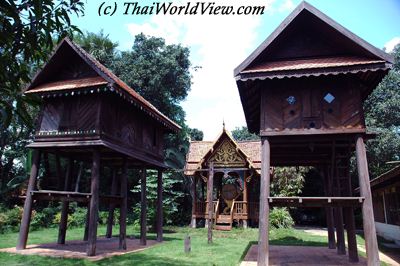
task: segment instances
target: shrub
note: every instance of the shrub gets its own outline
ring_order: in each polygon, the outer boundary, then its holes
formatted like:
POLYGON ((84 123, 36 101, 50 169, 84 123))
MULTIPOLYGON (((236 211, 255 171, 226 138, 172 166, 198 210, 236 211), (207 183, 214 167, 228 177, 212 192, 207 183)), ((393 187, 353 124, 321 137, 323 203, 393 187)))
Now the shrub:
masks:
POLYGON ((0 206, 0 233, 2 233, 10 231, 14 231, 18 230, 20 221, 21 221, 22 216, 23 208, 16 205, 13 209, 8 209, 2 206, 0 206))
POLYGON ((269 218, 270 224, 272 228, 291 228, 294 224, 294 222, 287 208, 273 208, 269 214, 269 218))

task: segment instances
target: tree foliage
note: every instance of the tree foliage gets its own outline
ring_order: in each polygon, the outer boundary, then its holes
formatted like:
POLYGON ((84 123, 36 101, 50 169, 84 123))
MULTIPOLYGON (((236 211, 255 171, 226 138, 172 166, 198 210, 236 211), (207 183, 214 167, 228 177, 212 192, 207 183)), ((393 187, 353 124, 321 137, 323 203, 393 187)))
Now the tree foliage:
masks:
POLYGON ((0 1, 0 134, 0 194, 1 200, 10 199, 9 195, 16 186, 26 179, 25 163, 27 154, 26 145, 32 134, 34 125, 33 121, 37 113, 37 107, 40 101, 33 96, 22 95, 22 90, 32 77, 35 69, 45 61, 53 47, 54 41, 74 32, 79 32, 78 28, 70 23, 71 14, 83 14, 83 2, 75 0, 71 1, 61 0, 57 1, 47 0, 33 0, 11 1, 0 1))
POLYGON ((240 128, 241 127, 236 127, 235 129, 231 131, 231 133, 233 137, 236 141, 253 140, 260 140, 260 138, 258 135, 249 132, 247 127, 243 126, 240 128))
POLYGON ((190 128, 189 131, 190 136, 191 140, 196 141, 202 141, 204 136, 203 131, 200 130, 196 128, 190 128))
POLYGON ((32 119, 28 107, 35 102, 30 97, 21 95, 22 86, 30 80, 33 68, 45 61, 49 53, 53 47, 53 38, 60 38, 79 30, 76 26, 72 25, 70 19, 70 15, 74 14, 78 15, 83 14, 83 2, 76 0, 71 1, 63 0, 58 1, 48 0, 24 0, 20 1, 2 1, 0 5, 0 80, 1 87, 0 94, 0 111, 1 129, 6 129, 14 116, 18 116, 27 124, 31 125, 32 119))
POLYGON ((372 178, 381 174, 392 167, 385 163, 389 161, 395 161, 400 159, 400 72, 400 45, 397 45, 392 53, 395 58, 395 62, 393 68, 366 100, 364 106, 366 121, 369 130, 379 133, 376 138, 367 142, 367 150, 370 173, 372 178))

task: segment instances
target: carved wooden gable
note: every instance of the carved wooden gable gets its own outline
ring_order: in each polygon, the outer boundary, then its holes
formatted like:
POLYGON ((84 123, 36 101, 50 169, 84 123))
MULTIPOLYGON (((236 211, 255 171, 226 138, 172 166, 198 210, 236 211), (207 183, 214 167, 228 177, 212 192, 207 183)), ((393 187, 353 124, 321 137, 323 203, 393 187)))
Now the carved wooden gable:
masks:
POLYGON ((224 139, 221 143, 215 150, 210 157, 208 161, 208 163, 212 162, 214 163, 214 167, 242 167, 246 166, 246 159, 241 155, 237 149, 237 147, 228 139, 224 139))

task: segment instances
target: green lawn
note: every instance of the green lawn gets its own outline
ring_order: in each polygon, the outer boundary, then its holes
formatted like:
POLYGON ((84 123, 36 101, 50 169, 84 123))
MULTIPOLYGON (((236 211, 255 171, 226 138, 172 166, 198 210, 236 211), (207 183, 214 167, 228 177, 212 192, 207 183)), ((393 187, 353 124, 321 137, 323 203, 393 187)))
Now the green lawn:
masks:
MULTIPOLYGON (((154 246, 144 251, 111 258, 95 262, 79 259, 69 259, 53 258, 37 256, 26 256, 3 253, 0 253, 0 265, 109 265, 238 265, 243 258, 249 246, 257 241, 258 235, 258 229, 235 229, 229 232, 214 231, 214 241, 212 245, 207 245, 207 230, 203 228, 197 229, 169 227, 164 234, 164 240, 163 244, 154 246), (188 233, 191 236, 192 252, 186 255, 183 250, 183 240, 188 233)), ((270 236, 271 244, 280 245, 304 245, 321 246, 326 245, 326 239, 323 237, 311 235, 300 230, 292 229, 271 230, 270 236)), ((47 243, 56 241, 58 232, 56 228, 51 228, 38 231, 30 232, 28 244, 47 243)), ((15 246, 18 234, 16 233, 7 233, 0 236, 0 248, 11 247, 15 246)), ((81 239, 83 234, 83 228, 68 229, 67 236, 67 240, 81 239)), ((138 232, 130 228, 128 228, 128 235, 134 235, 138 238, 138 232)), ((99 226, 99 234, 105 233, 105 228, 99 226)), ((149 238, 155 238, 154 234, 149 233, 149 238)))

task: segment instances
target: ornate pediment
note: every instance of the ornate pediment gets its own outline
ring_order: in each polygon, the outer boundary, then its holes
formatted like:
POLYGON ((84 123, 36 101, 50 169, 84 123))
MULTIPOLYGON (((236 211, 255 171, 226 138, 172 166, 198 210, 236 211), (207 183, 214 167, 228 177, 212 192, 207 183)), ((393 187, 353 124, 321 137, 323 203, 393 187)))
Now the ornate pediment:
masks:
POLYGON ((235 145, 230 141, 226 138, 217 148, 213 153, 208 161, 208 163, 212 162, 214 163, 214 167, 244 167, 246 164, 246 160, 242 156, 237 150, 235 145))

